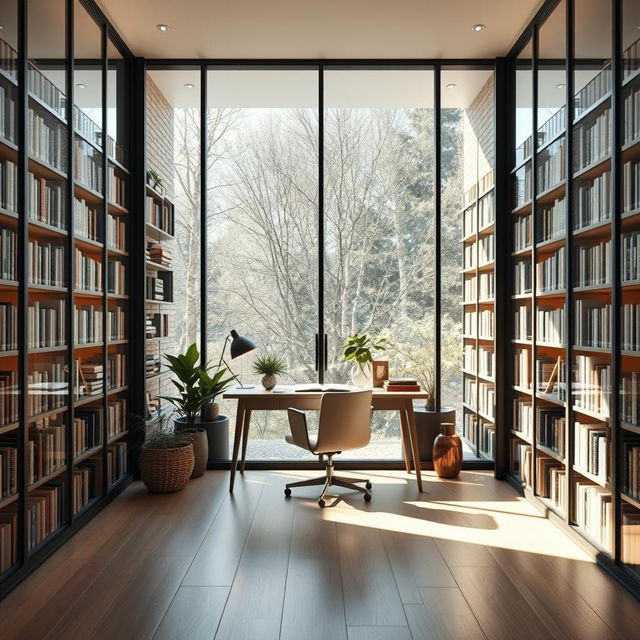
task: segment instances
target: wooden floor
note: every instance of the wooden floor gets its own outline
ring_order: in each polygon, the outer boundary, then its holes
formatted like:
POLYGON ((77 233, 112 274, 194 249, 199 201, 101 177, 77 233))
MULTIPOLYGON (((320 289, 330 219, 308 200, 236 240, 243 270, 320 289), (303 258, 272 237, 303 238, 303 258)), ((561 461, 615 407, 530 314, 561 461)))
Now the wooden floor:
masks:
POLYGON ((515 640, 555 638, 559 640, 638 639, 640 626, 640 604, 594 564, 585 554, 505 483, 495 481, 490 473, 466 472, 456 481, 442 481, 426 473, 426 494, 417 494, 414 481, 401 472, 370 472, 374 486, 371 504, 351 493, 331 508, 320 510, 315 503, 316 488, 299 489, 290 500, 283 497, 283 484, 312 472, 249 472, 237 479, 235 496, 229 497, 226 472, 208 472, 177 494, 150 495, 136 482, 0 604, 0 637, 4 640, 170 639, 399 640, 426 638, 460 640, 481 638, 515 640))

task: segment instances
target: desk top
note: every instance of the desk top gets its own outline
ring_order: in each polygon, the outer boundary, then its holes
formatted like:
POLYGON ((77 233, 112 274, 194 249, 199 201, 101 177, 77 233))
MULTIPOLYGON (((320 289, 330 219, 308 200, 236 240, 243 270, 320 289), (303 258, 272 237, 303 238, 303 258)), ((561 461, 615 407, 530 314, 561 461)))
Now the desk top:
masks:
MULTIPOLYGON (((339 384, 328 384, 322 385, 310 383, 312 384, 284 385, 277 385, 272 391, 268 391, 259 385, 245 389, 236 386, 223 394, 223 398, 228 399, 237 399, 258 398, 267 396, 282 397, 283 399, 292 397, 301 398, 316 398, 331 390, 338 389, 344 389, 350 391, 359 391, 364 389, 352 386, 339 384)), ((373 395, 392 398, 417 399, 426 399, 430 395, 425 391, 418 391, 394 392, 387 391, 382 388, 372 388, 373 395)))

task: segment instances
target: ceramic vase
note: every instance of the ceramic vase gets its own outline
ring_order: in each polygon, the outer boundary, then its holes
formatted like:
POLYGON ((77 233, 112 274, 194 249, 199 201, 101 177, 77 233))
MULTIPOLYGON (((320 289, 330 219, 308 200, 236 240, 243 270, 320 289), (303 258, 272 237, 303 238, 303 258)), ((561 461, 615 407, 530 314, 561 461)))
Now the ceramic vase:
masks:
POLYGON ((264 388, 269 391, 275 387, 277 383, 277 379, 276 375, 264 375, 261 381, 264 388))
POLYGON ((436 437, 433 447, 433 462, 434 468, 439 478, 457 478, 461 469, 463 456, 461 439, 455 432, 455 424, 451 423, 442 423, 442 432, 436 437))
POLYGON ((351 381, 354 386, 361 388, 365 388, 372 387, 373 382, 372 377, 372 366, 370 362, 362 363, 355 362, 351 377, 351 381))

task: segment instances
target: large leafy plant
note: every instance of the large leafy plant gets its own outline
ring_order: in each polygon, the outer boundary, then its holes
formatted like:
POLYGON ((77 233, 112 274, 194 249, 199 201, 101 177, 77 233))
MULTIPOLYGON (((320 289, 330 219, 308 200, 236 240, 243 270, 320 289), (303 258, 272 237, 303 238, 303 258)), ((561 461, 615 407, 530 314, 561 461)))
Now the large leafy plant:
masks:
POLYGON ((356 333, 347 338, 342 348, 344 349, 343 358, 344 361, 354 360, 360 365, 373 361, 372 351, 381 351, 385 349, 389 346, 389 342, 386 338, 370 337, 366 334, 361 334, 356 333))
POLYGON ((168 362, 168 369, 176 376, 171 381, 178 391, 178 396, 161 396, 172 404, 180 415, 185 418, 188 425, 192 426, 204 406, 214 401, 215 397, 223 392, 236 377, 223 378, 227 372, 226 368, 220 368, 212 377, 207 367, 198 367, 199 353, 195 343, 193 343, 184 354, 175 355, 165 354, 165 358, 168 362))

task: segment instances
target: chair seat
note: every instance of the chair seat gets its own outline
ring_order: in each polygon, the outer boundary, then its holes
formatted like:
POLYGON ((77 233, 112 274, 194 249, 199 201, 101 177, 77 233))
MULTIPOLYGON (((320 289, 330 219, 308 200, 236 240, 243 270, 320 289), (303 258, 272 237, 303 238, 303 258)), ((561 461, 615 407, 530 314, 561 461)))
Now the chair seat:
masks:
MULTIPOLYGON (((317 434, 309 434, 308 438, 309 440, 310 448, 309 450, 313 452, 315 450, 317 443, 317 434)), ((300 446, 293 439, 292 434, 286 434, 285 437, 285 441, 290 444, 297 446, 300 446)), ((300 447, 303 448, 305 447, 300 447)))

